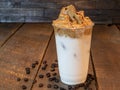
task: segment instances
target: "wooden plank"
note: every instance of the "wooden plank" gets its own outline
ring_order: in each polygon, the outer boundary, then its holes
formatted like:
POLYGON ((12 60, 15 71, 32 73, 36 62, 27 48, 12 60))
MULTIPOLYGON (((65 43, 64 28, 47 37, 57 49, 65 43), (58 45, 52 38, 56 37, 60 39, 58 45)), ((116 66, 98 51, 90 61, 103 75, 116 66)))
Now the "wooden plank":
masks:
POLYGON ((15 23, 9 24, 7 24, 3 23, 5 24, 0 24, 0 48, 8 38, 17 31, 17 30, 22 24, 15 23))
POLYGON ((49 24, 25 24, 12 38, 1 48, 0 53, 0 90, 21 90, 21 87, 23 84, 26 85, 28 90, 30 90, 30 89, 32 85, 33 80, 35 77, 37 70, 39 66, 38 64, 35 69, 31 68, 31 64, 36 61, 39 61, 39 65, 43 56, 49 40, 51 35, 53 31, 51 25, 49 24), (28 76, 25 71, 25 67, 30 67, 31 72, 28 76), (24 80, 23 80, 25 77, 29 79, 29 81, 28 82, 24 82, 24 80), (16 79, 19 78, 17 77, 21 78, 21 81, 19 82, 18 83, 16 79))
POLYGON ((23 16, 37 16, 35 17, 40 16, 38 17, 42 16, 43 16, 43 8, 36 8, 38 9, 30 8, 19 8, 21 9, 17 8, 0 8, 0 13, 1 11, 0 15, 3 16, 1 15, 5 16, 11 16, 15 18, 14 16, 18 16, 16 17, 23 16), (6 14, 7 15, 5 15, 5 14, 6 14))
POLYGON ((113 1, 105 0, 96 0, 96 8, 99 9, 120 9, 120 0, 111 0, 113 1), (108 5, 108 3, 109 3, 109 4, 108 5))
MULTIPOLYGON (((37 83, 34 84, 32 90, 57 90, 53 88, 53 87, 56 83, 60 88, 61 87, 67 88, 65 89, 68 90, 68 86, 64 84, 61 82, 57 83, 53 82, 52 80, 52 82, 48 80, 47 76, 46 78, 46 73, 50 73, 51 75, 51 77, 53 77, 53 73, 57 73, 56 78, 59 79, 60 78, 58 70, 58 68, 55 68, 55 71, 52 72, 51 69, 51 65, 52 63, 56 63, 57 65, 56 59, 57 61, 56 49, 55 40, 54 35, 53 35, 47 50, 44 58, 43 59, 42 64, 41 62, 41 66, 39 70, 35 80, 37 80, 37 83), (45 62, 46 60, 48 65, 46 69, 47 70, 42 70, 43 65, 44 66, 43 62, 45 62), (47 88, 48 83, 49 84, 53 85, 52 86, 52 88, 47 88), (41 82, 44 86, 41 88, 40 89, 39 85, 41 82), (39 78, 39 76, 40 74, 44 75, 44 78, 39 78)), ((94 75, 93 70, 92 63, 91 65, 91 61, 90 59, 89 69, 89 73, 93 75, 94 75)), ((95 82, 96 83, 94 80, 90 86, 92 89, 92 90, 96 90, 95 82)), ((79 90, 83 90, 83 88, 79 88, 81 89, 76 89, 79 90)))
POLYGON ((94 27, 93 34, 92 47, 92 51, 93 59, 95 67, 97 79, 99 87, 99 90, 120 90, 120 60, 119 62, 120 58, 120 33, 116 26, 114 25, 110 26, 104 25, 97 25, 94 27))
POLYGON ((96 1, 94 0, 78 0, 80 1, 76 0, 77 1, 73 2, 75 5, 79 10, 84 9, 96 9, 96 1))
POLYGON ((120 17, 119 16, 117 17, 118 16, 112 18, 113 25, 114 24, 120 24, 120 17))
POLYGON ((51 22, 52 20, 57 18, 61 8, 64 6, 72 4, 76 6, 77 10, 87 10, 90 12, 86 14, 87 16, 92 17, 93 21, 97 23, 98 24, 103 24, 107 23, 107 24, 111 23, 118 24, 120 23, 120 11, 119 13, 120 7, 120 0, 111 0, 113 1, 107 0, 73 0, 53 0, 29 0, 29 3, 28 0, 0 0, 0 22, 51 22))
MULTIPOLYGON (((5 23, 17 23, 15 22, 20 23, 26 22, 25 21, 25 16, 15 16, 7 14, 8 15, 0 15, 0 22, 5 23)), ((9 10, 9 12, 10 12, 10 11, 9 10)))

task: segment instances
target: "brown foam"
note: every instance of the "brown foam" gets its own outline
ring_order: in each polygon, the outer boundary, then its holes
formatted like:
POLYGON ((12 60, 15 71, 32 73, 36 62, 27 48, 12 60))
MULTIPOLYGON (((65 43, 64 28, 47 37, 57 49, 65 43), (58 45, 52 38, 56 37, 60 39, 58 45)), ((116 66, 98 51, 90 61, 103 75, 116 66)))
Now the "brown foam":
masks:
POLYGON ((94 24, 89 17, 85 17, 84 15, 84 11, 79 11, 78 13, 73 5, 68 5, 70 6, 64 7, 62 8, 59 16, 58 19, 54 20, 52 25, 53 25, 55 33, 56 34, 60 35, 61 36, 66 35, 64 36, 68 36, 74 38, 81 37, 82 34, 87 35, 91 34, 92 30, 92 28, 94 24))

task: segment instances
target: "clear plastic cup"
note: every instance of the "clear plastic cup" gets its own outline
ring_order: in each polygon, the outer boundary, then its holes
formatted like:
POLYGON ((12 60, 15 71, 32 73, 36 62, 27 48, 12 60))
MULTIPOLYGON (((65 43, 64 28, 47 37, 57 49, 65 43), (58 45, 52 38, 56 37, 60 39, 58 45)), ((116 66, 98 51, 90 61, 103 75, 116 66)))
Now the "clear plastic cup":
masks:
POLYGON ((91 37, 92 33, 92 26, 86 27, 87 28, 71 29, 67 29, 54 26, 55 35, 56 45, 58 61, 59 70, 61 81, 66 84, 70 85, 74 85, 82 83, 84 83, 86 79, 88 71, 89 58, 90 54, 91 37))
POLYGON ((52 26, 53 24, 55 35, 56 45, 58 61, 59 70, 61 81, 66 84, 70 85, 74 85, 78 84, 83 83, 86 81, 87 74, 88 72, 88 68, 90 52, 91 39, 92 33, 92 29, 94 24, 90 19, 89 17, 85 17, 84 15, 84 11, 82 11, 76 12, 75 7, 72 5, 70 5, 66 7, 63 7, 58 18, 59 19, 54 20, 52 26))

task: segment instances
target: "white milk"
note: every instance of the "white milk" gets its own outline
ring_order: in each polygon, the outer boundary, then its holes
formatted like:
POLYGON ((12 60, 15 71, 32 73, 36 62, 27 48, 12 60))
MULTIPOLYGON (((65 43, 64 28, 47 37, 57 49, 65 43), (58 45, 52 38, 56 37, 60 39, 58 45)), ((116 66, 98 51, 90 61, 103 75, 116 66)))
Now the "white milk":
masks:
POLYGON ((84 35, 79 38, 72 38, 68 36, 67 37, 63 36, 59 36, 58 34, 55 35, 56 41, 57 54, 58 58, 59 72, 60 73, 61 81, 66 84, 73 85, 83 83, 85 82, 87 76, 89 60, 90 50, 91 38, 91 34, 87 35, 84 35))

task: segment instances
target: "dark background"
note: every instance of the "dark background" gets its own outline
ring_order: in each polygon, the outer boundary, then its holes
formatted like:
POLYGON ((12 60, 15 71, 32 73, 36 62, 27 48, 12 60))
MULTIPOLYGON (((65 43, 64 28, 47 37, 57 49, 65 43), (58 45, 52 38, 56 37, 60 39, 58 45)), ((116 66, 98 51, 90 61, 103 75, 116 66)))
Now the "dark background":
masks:
POLYGON ((0 22, 50 22, 54 19, 56 19, 58 15, 61 8, 62 7, 71 4, 75 5, 78 10, 85 10, 85 15, 89 16, 95 23, 120 23, 120 0, 0 0, 0 22))

